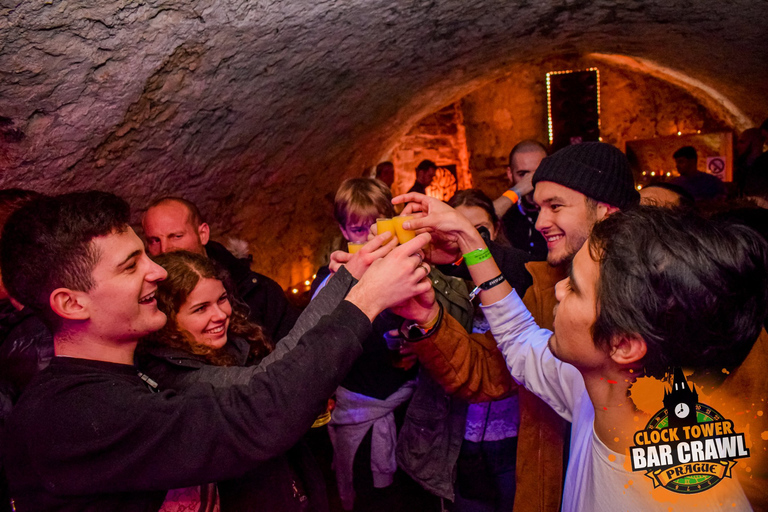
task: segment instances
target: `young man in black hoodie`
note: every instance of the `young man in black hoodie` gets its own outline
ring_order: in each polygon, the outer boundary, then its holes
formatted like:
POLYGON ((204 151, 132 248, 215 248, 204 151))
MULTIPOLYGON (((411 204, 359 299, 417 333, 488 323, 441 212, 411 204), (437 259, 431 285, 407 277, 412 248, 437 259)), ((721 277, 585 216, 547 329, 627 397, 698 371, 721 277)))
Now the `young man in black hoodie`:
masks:
POLYGON ((431 288, 418 251, 430 238, 424 234, 373 262, 343 302, 303 335, 297 346, 261 373, 255 373, 245 384, 215 389, 205 384, 195 385, 182 395, 157 389, 157 384, 134 367, 134 352, 138 338, 164 326, 165 315, 157 309, 154 293, 166 272, 147 257, 142 242, 128 225, 129 205, 113 194, 92 191, 35 199, 12 215, 5 228, 0 256, 9 294, 43 317, 53 332, 56 357, 29 385, 6 423, 3 455, 15 511, 158 511, 168 490, 237 477, 295 444, 309 427, 363 348, 361 344, 371 332, 371 321, 385 309, 431 288))

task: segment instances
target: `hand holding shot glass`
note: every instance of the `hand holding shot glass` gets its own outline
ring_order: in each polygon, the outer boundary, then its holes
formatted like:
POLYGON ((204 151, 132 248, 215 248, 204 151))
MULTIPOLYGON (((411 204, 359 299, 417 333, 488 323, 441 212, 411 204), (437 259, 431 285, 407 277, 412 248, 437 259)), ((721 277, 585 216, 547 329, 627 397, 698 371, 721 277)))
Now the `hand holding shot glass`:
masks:
POLYGON ((385 232, 389 232, 398 239, 399 244, 403 244, 411 240, 416 236, 416 232, 413 230, 403 228, 403 224, 414 217, 410 215, 401 215, 391 218, 379 218, 376 222, 376 230, 377 234, 381 234, 385 232))
POLYGON ((417 193, 408 193, 393 198, 393 204, 407 203, 403 214, 413 214, 414 218, 406 222, 404 227, 419 232, 429 232, 432 236, 432 242, 424 250, 428 260, 434 264, 452 263, 463 257, 480 294, 482 303, 488 305, 501 299, 511 292, 511 286, 505 281, 484 240, 478 231, 466 217, 438 199, 417 193))
MULTIPOLYGON (((386 309, 428 292, 432 286, 431 282, 427 277, 430 271, 429 265, 424 263, 421 248, 429 242, 431 235, 423 233, 412 240, 391 250, 386 256, 378 258, 367 266, 358 283, 349 293, 346 299, 355 304, 372 319, 386 309)), ((358 260, 366 256, 368 247, 364 247, 361 251, 351 256, 347 269, 358 260)), ((386 239, 390 235, 385 234, 376 236, 370 243, 386 239)), ((390 241, 385 247, 377 250, 385 250, 395 241, 390 241)), ((352 276, 358 277, 351 269, 352 276)))
MULTIPOLYGON (((372 262, 389 254, 398 244, 396 238, 393 238, 391 233, 386 233, 370 238, 368 242, 363 243, 348 252, 340 251, 336 251, 331 254, 331 260, 329 266, 331 272, 336 273, 341 265, 345 265, 347 269, 356 279, 360 279, 372 262)), ((347 244, 351 249, 353 245, 359 245, 352 243, 347 244)))

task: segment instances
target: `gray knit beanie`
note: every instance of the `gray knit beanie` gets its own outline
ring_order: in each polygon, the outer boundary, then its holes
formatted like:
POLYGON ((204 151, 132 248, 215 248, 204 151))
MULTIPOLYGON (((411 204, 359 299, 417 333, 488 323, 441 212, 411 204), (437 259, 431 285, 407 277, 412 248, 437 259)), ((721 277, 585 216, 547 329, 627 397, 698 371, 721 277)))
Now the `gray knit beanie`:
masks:
POLYGON ((541 181, 550 181, 577 191, 596 201, 605 203, 623 209, 638 204, 640 196, 635 188, 633 175, 626 157, 620 150, 609 144, 600 142, 586 142, 568 146, 543 159, 536 171, 532 180, 534 185, 541 181))

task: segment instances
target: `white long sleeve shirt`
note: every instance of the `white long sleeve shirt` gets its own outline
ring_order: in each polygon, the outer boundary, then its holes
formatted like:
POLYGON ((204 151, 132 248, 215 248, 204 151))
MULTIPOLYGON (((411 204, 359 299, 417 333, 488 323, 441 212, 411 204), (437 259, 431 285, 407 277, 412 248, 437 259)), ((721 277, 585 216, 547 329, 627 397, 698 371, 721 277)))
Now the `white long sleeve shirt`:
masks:
POLYGON ((748 511, 752 509, 737 480, 726 478, 711 489, 694 495, 686 495, 672 492, 660 487, 654 490, 650 479, 642 472, 632 472, 625 469, 625 455, 612 451, 599 439, 594 430, 594 410, 581 373, 573 366, 557 359, 548 348, 551 331, 539 328, 514 290, 507 297, 490 306, 483 306, 483 310, 513 378, 547 403, 561 416, 572 423, 570 453, 564 488, 562 510, 566 512, 641 512, 656 511, 663 512, 696 510, 707 511, 748 511))

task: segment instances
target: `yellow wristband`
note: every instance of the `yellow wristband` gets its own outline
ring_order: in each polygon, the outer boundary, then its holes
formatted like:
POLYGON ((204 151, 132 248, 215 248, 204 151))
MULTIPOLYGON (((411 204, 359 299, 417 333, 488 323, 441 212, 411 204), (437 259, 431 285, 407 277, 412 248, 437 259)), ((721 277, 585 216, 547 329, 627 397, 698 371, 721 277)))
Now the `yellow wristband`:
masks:
POLYGON ((502 195, 507 198, 514 204, 515 204, 519 201, 519 197, 517 193, 510 189, 505 192, 502 195))
POLYGON ((440 316, 439 312, 433 319, 429 321, 425 324, 419 324, 419 327, 425 330, 429 330, 433 328, 437 323, 440 317, 440 316))

